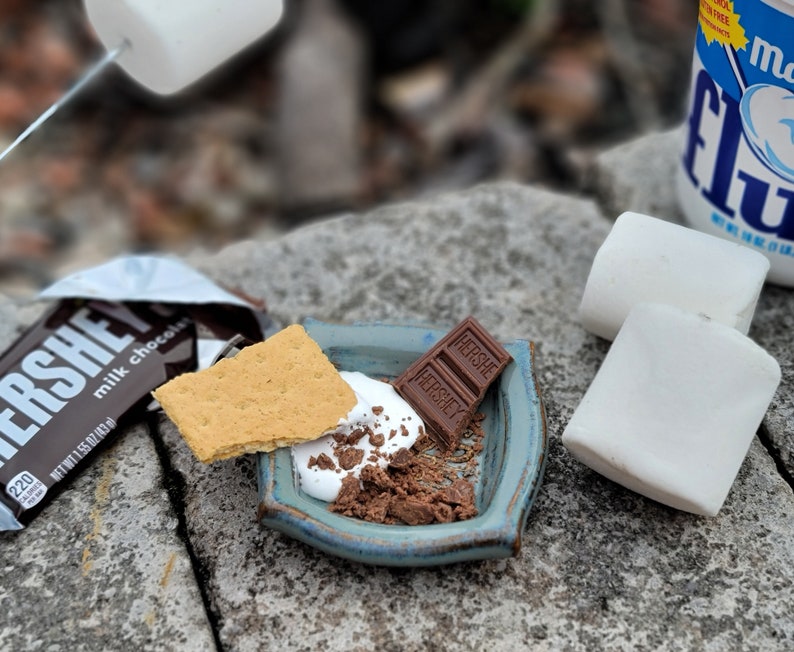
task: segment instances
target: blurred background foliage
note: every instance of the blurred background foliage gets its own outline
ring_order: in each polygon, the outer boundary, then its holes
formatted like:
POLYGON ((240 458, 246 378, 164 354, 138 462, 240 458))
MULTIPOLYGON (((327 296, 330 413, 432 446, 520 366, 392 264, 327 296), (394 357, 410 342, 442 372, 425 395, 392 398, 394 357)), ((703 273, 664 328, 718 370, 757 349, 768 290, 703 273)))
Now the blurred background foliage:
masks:
MULTIPOLYGON (((597 152, 646 132, 674 127, 681 121, 686 102, 697 9, 695 0, 379 0, 289 0, 279 29, 188 92, 173 98, 152 97, 114 68, 0 164, 0 291, 27 294, 71 269, 96 263, 123 252, 149 250, 181 252, 216 247, 246 237, 268 237, 331 214, 502 179, 538 184, 566 192, 585 193, 588 165, 597 152)), ((8 143, 102 54, 85 20, 80 0, 0 0, 0 144, 8 143)))

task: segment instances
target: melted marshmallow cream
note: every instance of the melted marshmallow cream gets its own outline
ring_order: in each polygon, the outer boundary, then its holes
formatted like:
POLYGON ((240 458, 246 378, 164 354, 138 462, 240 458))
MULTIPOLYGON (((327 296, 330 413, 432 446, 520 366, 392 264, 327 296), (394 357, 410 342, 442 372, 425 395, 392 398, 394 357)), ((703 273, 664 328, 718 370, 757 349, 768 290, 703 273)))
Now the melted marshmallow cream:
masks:
POLYGON ((410 405, 400 397, 390 384, 372 379, 361 373, 341 371, 340 375, 353 388, 358 402, 345 419, 341 419, 337 428, 316 440, 293 446, 292 451, 293 462, 302 490, 307 494, 323 501, 332 502, 337 496, 343 480, 349 474, 359 477, 362 467, 373 463, 383 468, 387 467, 390 456, 400 448, 410 448, 424 430, 423 422, 410 405), (364 434, 356 443, 348 443, 352 434, 353 441, 362 430, 364 434))

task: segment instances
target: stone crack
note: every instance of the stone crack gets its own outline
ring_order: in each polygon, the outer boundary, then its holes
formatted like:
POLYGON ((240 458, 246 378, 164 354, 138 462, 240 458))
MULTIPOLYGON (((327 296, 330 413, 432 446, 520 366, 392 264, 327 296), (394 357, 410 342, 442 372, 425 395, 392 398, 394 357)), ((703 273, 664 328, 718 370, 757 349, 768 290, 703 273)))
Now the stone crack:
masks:
POLYGON ((157 416, 149 415, 147 419, 147 426, 156 450, 163 473, 163 480, 173 510, 178 522, 177 529, 177 534, 184 545, 188 555, 214 641, 217 652, 221 652, 223 648, 219 634, 219 618, 212 608, 212 601, 205 582, 203 578, 207 576, 209 571, 201 561, 196 552, 189 536, 186 516, 185 483, 182 474, 174 467, 157 426, 157 416))
POLYGON ((782 457, 780 449, 774 444, 765 425, 762 423, 757 433, 759 440, 766 450, 774 462, 778 472, 782 478, 788 485, 794 493, 794 475, 787 467, 782 457))

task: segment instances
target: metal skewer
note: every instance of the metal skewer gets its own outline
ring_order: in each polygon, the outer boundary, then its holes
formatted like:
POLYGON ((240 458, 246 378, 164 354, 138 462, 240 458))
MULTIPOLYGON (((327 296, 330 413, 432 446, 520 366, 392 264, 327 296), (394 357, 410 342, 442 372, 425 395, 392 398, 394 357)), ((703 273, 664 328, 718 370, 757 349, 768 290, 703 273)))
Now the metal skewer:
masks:
POLYGON ((7 147, 0 154, 0 161, 25 140, 64 105, 74 97, 91 81, 99 75, 129 47, 129 42, 125 40, 121 45, 110 51, 83 74, 72 87, 33 122, 7 147))

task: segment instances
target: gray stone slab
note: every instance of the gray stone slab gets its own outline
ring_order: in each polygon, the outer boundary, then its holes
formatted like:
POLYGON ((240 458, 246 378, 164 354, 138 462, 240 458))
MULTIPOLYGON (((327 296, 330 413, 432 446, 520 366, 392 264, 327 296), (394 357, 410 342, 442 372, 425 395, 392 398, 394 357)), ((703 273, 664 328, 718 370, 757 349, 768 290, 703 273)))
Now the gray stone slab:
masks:
MULTIPOLYGON (((120 432, 118 439, 96 457, 96 461, 65 488, 24 531, 0 533, 0 650, 109 650, 214 649, 215 643, 193 567, 166 489, 157 451, 145 425, 139 423, 120 432)), ((30 307, 16 310, 9 304, 2 304, 0 312, 9 313, 3 323, 3 348, 12 340, 19 312, 32 319, 39 312, 30 307)))
POLYGON ((239 244, 202 263, 203 269, 219 280, 266 299, 275 317, 285 324, 310 316, 331 321, 376 320, 416 320, 448 325, 472 312, 500 339, 529 338, 537 343, 539 376, 547 411, 551 443, 545 482, 526 529, 519 557, 433 569, 385 569, 362 566, 333 558, 255 524, 256 491, 253 456, 203 467, 194 461, 171 426, 163 424, 164 441, 184 482, 188 533, 204 572, 221 643, 229 649, 382 649, 389 650, 626 649, 671 650, 784 649, 794 644, 794 544, 794 495, 762 443, 755 440, 722 512, 711 520, 668 509, 611 483, 574 461, 560 444, 560 434, 604 356, 608 343, 584 332, 576 320, 576 310, 593 255, 611 225, 590 202, 511 184, 496 184, 419 203, 398 205, 316 224, 269 243, 239 244))
MULTIPOLYGON (((377 569, 337 559, 257 524, 255 457, 247 456, 206 466, 195 461, 170 423, 163 418, 152 439, 143 423, 130 427, 23 532, 0 534, 0 648, 12 650, 205 650, 325 649, 336 650, 788 650, 794 645, 794 502, 790 436, 792 428, 791 290, 765 287, 751 334, 781 361, 785 377, 764 425, 764 436, 754 441, 723 509, 715 519, 697 517, 663 507, 606 480, 573 460, 559 442, 562 431, 608 350, 608 343, 585 332, 576 321, 576 310, 593 257, 619 211, 636 210, 675 219, 671 175, 676 148, 669 134, 650 137, 604 154, 597 163, 594 185, 599 203, 512 184, 500 184, 324 221, 271 241, 242 243, 192 262, 218 280, 265 299, 282 325, 311 317, 343 323, 356 320, 419 321, 448 326, 473 313, 500 339, 527 338, 536 341, 538 372, 547 412, 550 446, 546 476, 516 558, 427 569, 377 569)), ((0 348, 35 314, 30 307, 0 301, 0 348)))
POLYGON ((775 286, 766 286, 760 298, 750 335, 772 355, 776 358, 781 367, 782 377, 781 386, 776 394, 764 423, 764 434, 768 447, 779 460, 783 471, 794 487, 794 290, 775 286))
POLYGON ((605 151, 598 155, 587 180, 587 184, 599 203, 605 216, 614 221, 623 211, 633 211, 646 214, 677 223, 683 223, 683 216, 678 206, 673 181, 681 155, 683 143, 683 132, 680 127, 670 131, 650 134, 605 151))

